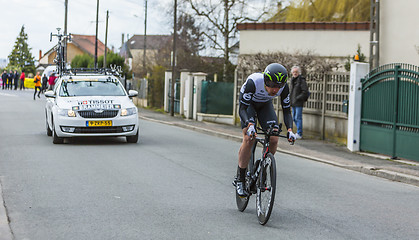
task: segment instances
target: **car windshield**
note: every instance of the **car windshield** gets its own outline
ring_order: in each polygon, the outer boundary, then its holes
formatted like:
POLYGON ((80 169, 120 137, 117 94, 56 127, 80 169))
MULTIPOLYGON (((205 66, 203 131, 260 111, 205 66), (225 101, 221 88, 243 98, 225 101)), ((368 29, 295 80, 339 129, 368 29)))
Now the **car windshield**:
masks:
POLYGON ((59 92, 59 96, 63 97, 84 96, 126 96, 125 92, 122 86, 118 80, 110 78, 106 79, 88 79, 64 80, 61 85, 59 92))

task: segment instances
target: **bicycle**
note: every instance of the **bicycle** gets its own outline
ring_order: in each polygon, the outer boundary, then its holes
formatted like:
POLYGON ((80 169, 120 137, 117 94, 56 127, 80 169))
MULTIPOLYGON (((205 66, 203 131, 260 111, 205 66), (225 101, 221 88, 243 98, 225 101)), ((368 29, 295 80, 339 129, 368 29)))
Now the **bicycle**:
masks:
MULTIPOLYGON (((276 162, 273 154, 269 152, 270 136, 278 136, 283 138, 287 138, 287 136, 280 135, 282 124, 280 124, 278 130, 275 130, 272 125, 267 130, 257 127, 257 130, 263 131, 258 133, 266 136, 263 138, 256 137, 256 140, 252 148, 251 157, 247 169, 247 173, 245 179, 245 187, 250 196, 245 197, 241 197, 236 193, 236 203, 239 211, 243 212, 247 206, 251 195, 256 193, 256 207, 259 224, 264 225, 268 222, 273 208, 276 188, 276 162), (255 161, 255 150, 258 142, 263 145, 262 158, 255 161)), ((233 182, 234 187, 237 181, 237 177, 233 182)))

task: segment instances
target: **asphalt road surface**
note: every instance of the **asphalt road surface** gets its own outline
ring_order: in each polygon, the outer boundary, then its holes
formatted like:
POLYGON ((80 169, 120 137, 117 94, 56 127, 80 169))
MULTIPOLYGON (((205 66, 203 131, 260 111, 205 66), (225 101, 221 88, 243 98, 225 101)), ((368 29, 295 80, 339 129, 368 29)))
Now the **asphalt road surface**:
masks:
POLYGON ((278 173, 277 197, 271 218, 265 227, 258 224, 253 195, 247 209, 242 213, 237 210, 232 182, 236 169, 239 143, 180 128, 142 120, 140 124, 140 139, 138 144, 127 144, 124 138, 100 138, 76 139, 55 146, 45 132, 44 98, 32 100, 32 91, 0 91, 0 179, 3 197, 14 239, 102 239, 306 239, 419 239, 419 188, 283 154, 276 154, 278 173))

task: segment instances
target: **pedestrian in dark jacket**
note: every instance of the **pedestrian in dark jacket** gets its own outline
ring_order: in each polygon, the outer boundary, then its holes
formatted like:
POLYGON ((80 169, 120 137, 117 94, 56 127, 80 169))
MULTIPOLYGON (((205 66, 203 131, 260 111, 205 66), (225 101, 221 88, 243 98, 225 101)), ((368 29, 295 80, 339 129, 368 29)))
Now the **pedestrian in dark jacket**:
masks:
POLYGON ((292 77, 290 86, 291 90, 290 97, 291 104, 293 116, 293 120, 296 124, 297 130, 296 138, 301 139, 303 135, 303 123, 302 116, 303 106, 309 95, 309 93, 307 85, 306 80, 301 74, 301 68, 298 66, 292 66, 291 71, 292 77))
POLYGON ((14 85, 14 90, 17 90, 18 86, 18 83, 20 75, 15 69, 13 77, 14 85))
POLYGON ((14 76, 13 72, 12 71, 11 69, 8 75, 7 88, 8 89, 12 89, 12 83, 14 76))
POLYGON ((1 77, 2 79, 2 89, 4 90, 6 88, 7 84, 8 75, 6 70, 5 69, 1 77))
POLYGON ((42 78, 42 82, 41 93, 44 93, 46 91, 48 82, 48 79, 45 73, 44 73, 42 78))

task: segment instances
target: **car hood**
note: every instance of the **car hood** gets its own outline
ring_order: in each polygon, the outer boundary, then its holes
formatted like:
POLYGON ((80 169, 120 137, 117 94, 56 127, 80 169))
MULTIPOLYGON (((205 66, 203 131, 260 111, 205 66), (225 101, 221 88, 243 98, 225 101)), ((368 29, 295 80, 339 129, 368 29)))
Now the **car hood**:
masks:
POLYGON ((63 97, 57 98, 57 106, 62 109, 86 110, 91 109, 111 109, 130 108, 135 106, 131 100, 126 96, 89 96, 83 97, 77 96, 79 97, 63 97))

